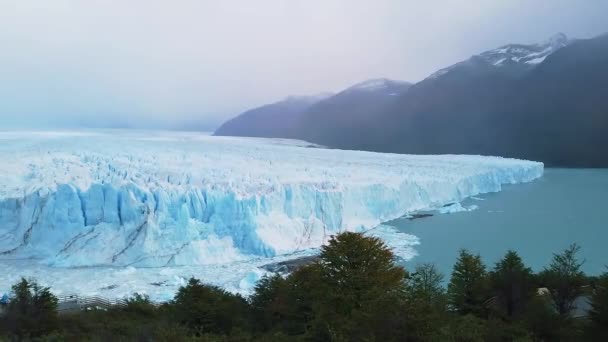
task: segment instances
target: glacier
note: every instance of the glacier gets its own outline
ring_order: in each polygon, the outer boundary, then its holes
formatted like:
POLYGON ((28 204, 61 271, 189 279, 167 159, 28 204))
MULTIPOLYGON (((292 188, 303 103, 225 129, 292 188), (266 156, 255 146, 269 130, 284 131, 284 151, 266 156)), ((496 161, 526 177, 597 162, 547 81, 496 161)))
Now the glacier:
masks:
POLYGON ((305 142, 276 139, 214 137, 198 133, 115 130, 43 132, 0 132, 0 259, 35 259, 45 265, 60 267, 91 266, 125 266, 148 267, 221 264, 259 257, 272 257, 319 247, 333 234, 343 231, 364 231, 412 211, 440 207, 482 193, 499 191, 502 185, 529 182, 543 175, 543 163, 495 157, 455 155, 431 156, 405 155, 326 149, 305 142))

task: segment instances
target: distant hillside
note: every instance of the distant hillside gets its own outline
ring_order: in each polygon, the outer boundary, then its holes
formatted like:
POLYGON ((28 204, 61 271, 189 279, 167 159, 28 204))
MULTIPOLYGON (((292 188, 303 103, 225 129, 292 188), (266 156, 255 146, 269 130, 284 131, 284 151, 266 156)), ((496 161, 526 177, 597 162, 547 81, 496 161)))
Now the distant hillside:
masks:
POLYGON ((487 51, 438 71, 415 85, 384 80, 363 83, 305 108, 291 123, 289 136, 338 148, 421 154, 476 154, 495 155, 540 160, 550 165, 571 166, 608 167, 608 133, 608 91, 608 35, 584 40, 569 40, 564 34, 558 34, 545 42, 531 45, 511 44, 487 51))
POLYGON ((330 146, 339 146, 342 140, 356 141, 365 137, 369 133, 369 127, 376 122, 383 109, 387 108, 411 87, 412 83, 385 79, 373 79, 352 86, 337 94, 313 105, 300 116, 296 126, 292 129, 294 135, 298 138, 330 146))
POLYGON ((294 137, 290 133, 292 128, 298 121, 302 113, 312 105, 332 94, 322 94, 315 96, 291 96, 281 101, 263 106, 247 111, 228 121, 221 125, 214 133, 214 135, 223 136, 273 137, 286 138, 294 137))

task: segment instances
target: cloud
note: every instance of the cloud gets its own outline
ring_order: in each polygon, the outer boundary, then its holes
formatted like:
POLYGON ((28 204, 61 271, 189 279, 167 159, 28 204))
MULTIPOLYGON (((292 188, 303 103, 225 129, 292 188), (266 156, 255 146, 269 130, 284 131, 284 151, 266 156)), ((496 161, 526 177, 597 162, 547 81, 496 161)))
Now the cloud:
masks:
POLYGON ((93 125, 176 126, 195 121, 213 126, 223 119, 249 107, 277 100, 291 94, 310 94, 325 91, 335 91, 367 78, 386 77, 415 81, 442 67, 466 58, 471 54, 509 42, 535 42, 560 31, 576 36, 588 37, 608 30, 602 13, 608 13, 608 2, 600 0, 541 0, 532 2, 521 0, 488 1, 416 0, 270 0, 164 1, 0 0, 0 118, 6 124, 80 124, 93 125))

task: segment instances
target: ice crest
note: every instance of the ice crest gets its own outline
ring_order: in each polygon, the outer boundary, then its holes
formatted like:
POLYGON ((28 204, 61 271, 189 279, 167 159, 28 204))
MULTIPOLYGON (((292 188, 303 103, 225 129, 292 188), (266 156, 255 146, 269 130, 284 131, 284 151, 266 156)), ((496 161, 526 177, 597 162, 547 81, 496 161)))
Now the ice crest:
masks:
POLYGON ((426 209, 437 203, 451 203, 482 193, 499 191, 502 185, 532 181, 542 175, 544 164, 507 158, 455 155, 433 156, 404 155, 311 148, 304 142, 268 139, 215 137, 193 133, 127 131, 80 131, 63 133, 0 133, 0 159, 0 259, 34 258, 48 265, 64 267, 83 266, 154 266, 217 265, 287 254, 319 247, 332 235, 344 231, 363 231, 412 211, 426 209))

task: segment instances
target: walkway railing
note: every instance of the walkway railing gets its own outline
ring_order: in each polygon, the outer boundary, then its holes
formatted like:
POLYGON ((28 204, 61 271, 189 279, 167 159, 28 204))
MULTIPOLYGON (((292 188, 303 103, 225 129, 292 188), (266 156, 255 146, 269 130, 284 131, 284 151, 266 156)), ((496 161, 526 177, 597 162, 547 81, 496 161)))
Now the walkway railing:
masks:
POLYGON ((71 295, 58 296, 58 313, 64 313, 77 311, 98 310, 107 310, 113 308, 127 307, 127 301, 123 299, 113 299, 96 296, 80 296, 75 294, 71 295))

